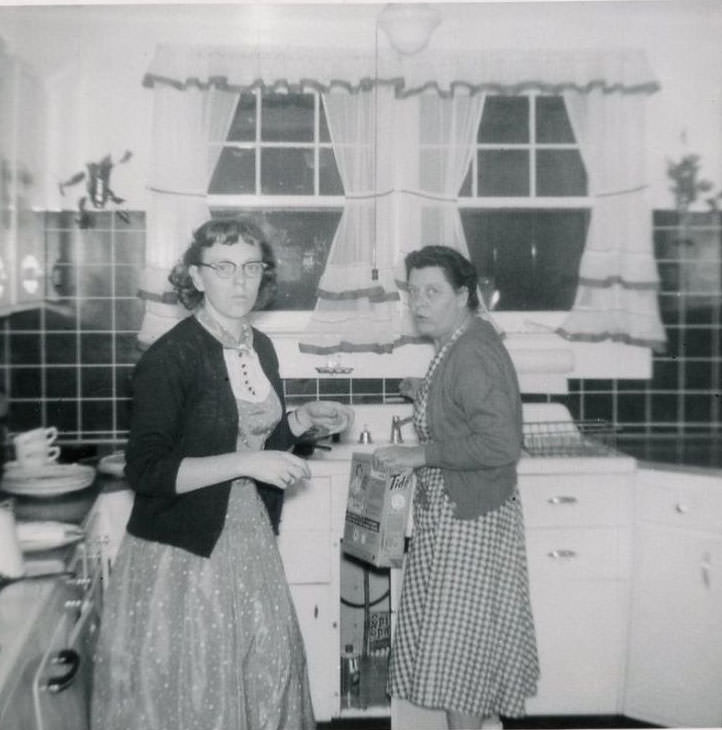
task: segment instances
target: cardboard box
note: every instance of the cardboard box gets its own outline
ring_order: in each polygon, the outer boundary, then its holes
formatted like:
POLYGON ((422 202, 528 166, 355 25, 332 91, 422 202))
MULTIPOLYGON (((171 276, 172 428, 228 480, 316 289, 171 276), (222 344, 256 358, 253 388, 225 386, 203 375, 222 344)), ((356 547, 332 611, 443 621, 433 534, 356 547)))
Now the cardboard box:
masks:
POLYGON ((404 551, 407 524, 413 495, 414 473, 410 469, 394 475, 373 468, 373 455, 368 453, 354 453, 352 457, 343 542, 343 552, 378 567, 401 567, 404 551))

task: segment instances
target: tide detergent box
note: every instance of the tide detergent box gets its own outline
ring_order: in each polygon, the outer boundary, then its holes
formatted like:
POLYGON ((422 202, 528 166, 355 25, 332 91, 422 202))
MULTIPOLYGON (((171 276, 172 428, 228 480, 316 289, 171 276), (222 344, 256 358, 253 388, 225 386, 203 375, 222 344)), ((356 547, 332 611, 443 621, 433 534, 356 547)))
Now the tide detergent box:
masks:
POLYGON ((415 479, 412 469, 396 474, 391 474, 374 468, 373 455, 369 453, 354 453, 352 457, 343 542, 343 550, 345 554, 355 557, 376 567, 401 567, 404 553, 406 535, 415 479))

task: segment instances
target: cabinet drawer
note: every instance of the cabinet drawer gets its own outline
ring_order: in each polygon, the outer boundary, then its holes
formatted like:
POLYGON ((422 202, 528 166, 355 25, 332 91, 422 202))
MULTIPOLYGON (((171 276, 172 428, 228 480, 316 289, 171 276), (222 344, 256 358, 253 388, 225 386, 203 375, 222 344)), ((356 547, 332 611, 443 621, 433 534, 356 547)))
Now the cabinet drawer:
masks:
POLYGON ((537 527, 613 526, 631 524, 633 516, 633 488, 628 474, 597 475, 581 474, 577 475, 545 475, 523 476, 520 480, 520 490, 526 526, 537 527))
POLYGON ((331 524, 331 481, 329 477, 314 477, 313 479, 301 480, 287 489, 284 498, 284 504, 281 519, 281 532, 289 530, 330 530, 331 524))
POLYGON ((532 589, 542 590, 546 587, 558 586, 560 581, 574 580, 623 579, 629 575, 631 560, 631 532, 625 529, 588 528, 551 530, 537 529, 528 530, 526 534, 527 552, 532 589))
POLYGON ((659 471, 646 470, 639 473, 637 488, 637 501, 636 506, 639 519, 675 527, 707 530, 722 533, 722 476, 701 475, 689 472, 659 471))
POLYGON ((327 583, 331 581, 331 557, 333 549, 330 532, 326 531, 302 530, 295 530, 282 527, 278 542, 288 582, 292 584, 317 583, 327 583))

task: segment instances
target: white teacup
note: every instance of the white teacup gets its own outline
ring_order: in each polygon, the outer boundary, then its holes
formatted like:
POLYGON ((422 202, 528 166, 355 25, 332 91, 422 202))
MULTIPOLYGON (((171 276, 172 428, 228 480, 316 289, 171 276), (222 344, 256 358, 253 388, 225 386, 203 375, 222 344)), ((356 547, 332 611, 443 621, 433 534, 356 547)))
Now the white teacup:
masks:
POLYGON ((58 434, 57 428, 53 426, 45 428, 38 428, 18 434, 13 440, 15 449, 15 455, 19 465, 24 468, 39 467, 56 461, 60 454, 60 447, 54 444, 58 434))

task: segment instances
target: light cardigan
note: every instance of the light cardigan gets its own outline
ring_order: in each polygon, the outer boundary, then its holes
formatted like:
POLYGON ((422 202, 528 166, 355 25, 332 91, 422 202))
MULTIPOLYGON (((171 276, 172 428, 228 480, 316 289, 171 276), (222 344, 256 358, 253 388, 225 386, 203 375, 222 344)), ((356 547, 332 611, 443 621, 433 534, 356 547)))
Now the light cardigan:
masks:
MULTIPOLYGON (((152 344, 136 365, 133 376, 133 400, 129 441, 127 445, 125 475, 135 495, 127 530, 134 536, 176 546, 203 557, 210 556, 224 526, 231 485, 231 480, 181 494, 176 493, 176 476, 183 458, 216 455, 235 451, 238 431, 238 411, 230 383, 221 343, 200 324, 194 316, 188 316, 152 344)), ((263 370, 281 401, 284 416, 266 441, 265 448, 286 450, 295 442, 288 426, 277 358, 273 345, 266 335, 254 329, 253 345, 263 370)), ((283 501, 283 490, 258 482, 258 491, 268 510, 273 527, 277 532, 283 501)))
POLYGON ((511 359, 498 334, 488 321, 475 317, 438 365, 429 388, 427 404, 427 419, 431 438, 425 445, 426 466, 441 467, 446 492, 455 506, 455 516, 460 519, 473 519, 501 506, 512 493, 517 481, 516 465, 521 453, 522 431, 522 410, 517 376, 511 359))

